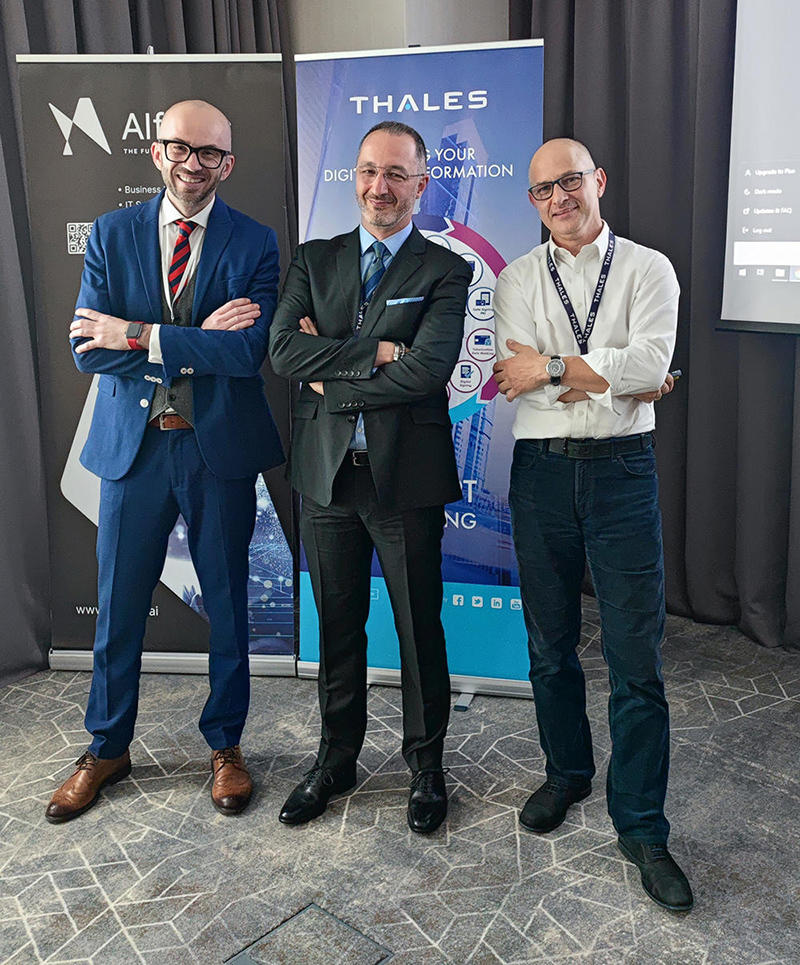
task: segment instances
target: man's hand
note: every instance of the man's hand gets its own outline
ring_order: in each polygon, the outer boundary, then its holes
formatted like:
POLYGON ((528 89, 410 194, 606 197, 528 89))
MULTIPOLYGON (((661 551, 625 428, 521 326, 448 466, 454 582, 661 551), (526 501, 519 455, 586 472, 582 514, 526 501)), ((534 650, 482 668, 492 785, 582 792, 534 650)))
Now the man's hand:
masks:
POLYGON ((309 387, 315 392, 320 395, 324 395, 324 382, 319 381, 308 383, 309 387))
POLYGON ((659 389, 649 392, 635 394, 631 396, 629 396, 645 403, 652 403, 659 400, 664 396, 670 393, 674 387, 674 377, 668 373, 665 378, 665 381, 659 389))
POLYGON ((317 336, 319 333, 315 324, 310 317, 306 316, 299 320, 299 325, 301 333, 317 336))
POLYGON ((90 340, 79 345, 75 349, 76 353, 81 354, 96 348, 103 348, 115 350, 131 350, 125 335, 129 321, 90 309, 84 308, 77 308, 74 315, 78 316, 70 325, 69 338, 85 337, 90 340))
POLYGON ((245 297, 229 300, 217 309, 203 321, 201 328, 207 330, 232 331, 238 331, 252 326, 261 313, 260 306, 245 297))
POLYGON ((512 358, 496 362, 492 370, 500 392, 510 401, 522 393, 536 389, 550 381, 545 369, 549 357, 544 356, 531 346, 519 343, 512 339, 506 339, 506 345, 514 354, 512 358))

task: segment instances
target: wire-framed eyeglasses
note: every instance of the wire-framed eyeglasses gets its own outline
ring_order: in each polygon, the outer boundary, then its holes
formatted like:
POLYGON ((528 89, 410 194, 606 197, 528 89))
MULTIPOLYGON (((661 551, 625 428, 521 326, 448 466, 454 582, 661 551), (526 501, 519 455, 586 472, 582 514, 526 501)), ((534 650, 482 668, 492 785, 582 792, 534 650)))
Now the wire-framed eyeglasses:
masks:
POLYGON ((386 182, 391 185, 402 185, 414 178, 418 178, 426 176, 425 172, 421 173, 409 174, 395 168, 388 168, 370 164, 365 164, 356 166, 356 173, 363 180, 369 182, 373 181, 377 178, 378 174, 382 172, 386 182))

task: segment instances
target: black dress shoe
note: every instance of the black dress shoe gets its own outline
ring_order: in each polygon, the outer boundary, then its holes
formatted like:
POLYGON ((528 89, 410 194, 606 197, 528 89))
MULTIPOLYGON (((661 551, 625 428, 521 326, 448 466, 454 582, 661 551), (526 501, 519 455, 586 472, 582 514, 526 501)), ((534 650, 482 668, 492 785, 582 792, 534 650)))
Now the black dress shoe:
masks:
POLYGON ((279 815, 279 819, 283 824, 296 825, 305 823, 323 814, 330 799, 335 795, 345 793, 353 788, 356 783, 355 769, 344 771, 336 771, 315 765, 289 795, 279 815))
POLYGON ((564 822, 569 806, 586 798, 591 792, 591 783, 578 787, 565 787, 548 780, 530 796, 519 816, 519 824, 527 830, 538 833, 546 833, 553 830, 564 822))
POLYGON ((422 770, 417 772, 412 780, 407 813, 408 825, 412 831, 422 834, 428 834, 436 830, 443 822, 447 813, 447 795, 443 770, 422 770))
POLYGON ((648 896, 659 905, 671 911, 686 912, 692 908, 694 901, 692 891, 688 880, 663 843, 645 843, 627 838, 619 837, 618 846, 623 855, 639 868, 643 887, 648 896))

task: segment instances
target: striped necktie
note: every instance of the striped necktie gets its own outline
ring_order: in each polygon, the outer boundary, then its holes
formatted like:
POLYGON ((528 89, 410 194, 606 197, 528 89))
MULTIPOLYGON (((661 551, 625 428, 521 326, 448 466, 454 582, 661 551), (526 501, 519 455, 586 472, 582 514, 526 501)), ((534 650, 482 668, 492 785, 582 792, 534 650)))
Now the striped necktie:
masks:
POLYGON ((179 220, 175 223, 178 228, 178 235, 173 252, 168 274, 170 293, 173 301, 174 301, 184 275, 190 254, 190 248, 189 237, 196 226, 195 222, 179 220))
POLYGON ((373 251, 373 259, 367 268, 363 281, 363 299, 364 303, 369 302, 386 269, 384 259, 388 253, 388 248, 380 241, 375 241, 369 250, 373 251))

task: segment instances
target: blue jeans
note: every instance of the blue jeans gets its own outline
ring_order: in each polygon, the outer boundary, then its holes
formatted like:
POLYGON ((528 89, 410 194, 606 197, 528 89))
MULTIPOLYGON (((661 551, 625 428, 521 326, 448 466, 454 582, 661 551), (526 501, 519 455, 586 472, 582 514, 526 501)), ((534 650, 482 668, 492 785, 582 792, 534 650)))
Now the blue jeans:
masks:
POLYGON ((644 841, 666 842, 670 830, 664 812, 669 760, 669 718, 662 677, 660 649, 665 620, 662 538, 655 456, 651 446, 641 451, 595 458, 573 458, 543 450, 537 440, 517 440, 511 471, 510 505, 531 663, 530 675, 548 778, 565 786, 585 786, 595 773, 590 728, 586 713, 585 678, 576 652, 581 630, 581 587, 587 560, 600 610, 602 647, 610 677, 609 722, 613 749, 607 775, 608 810, 618 834, 644 841))

